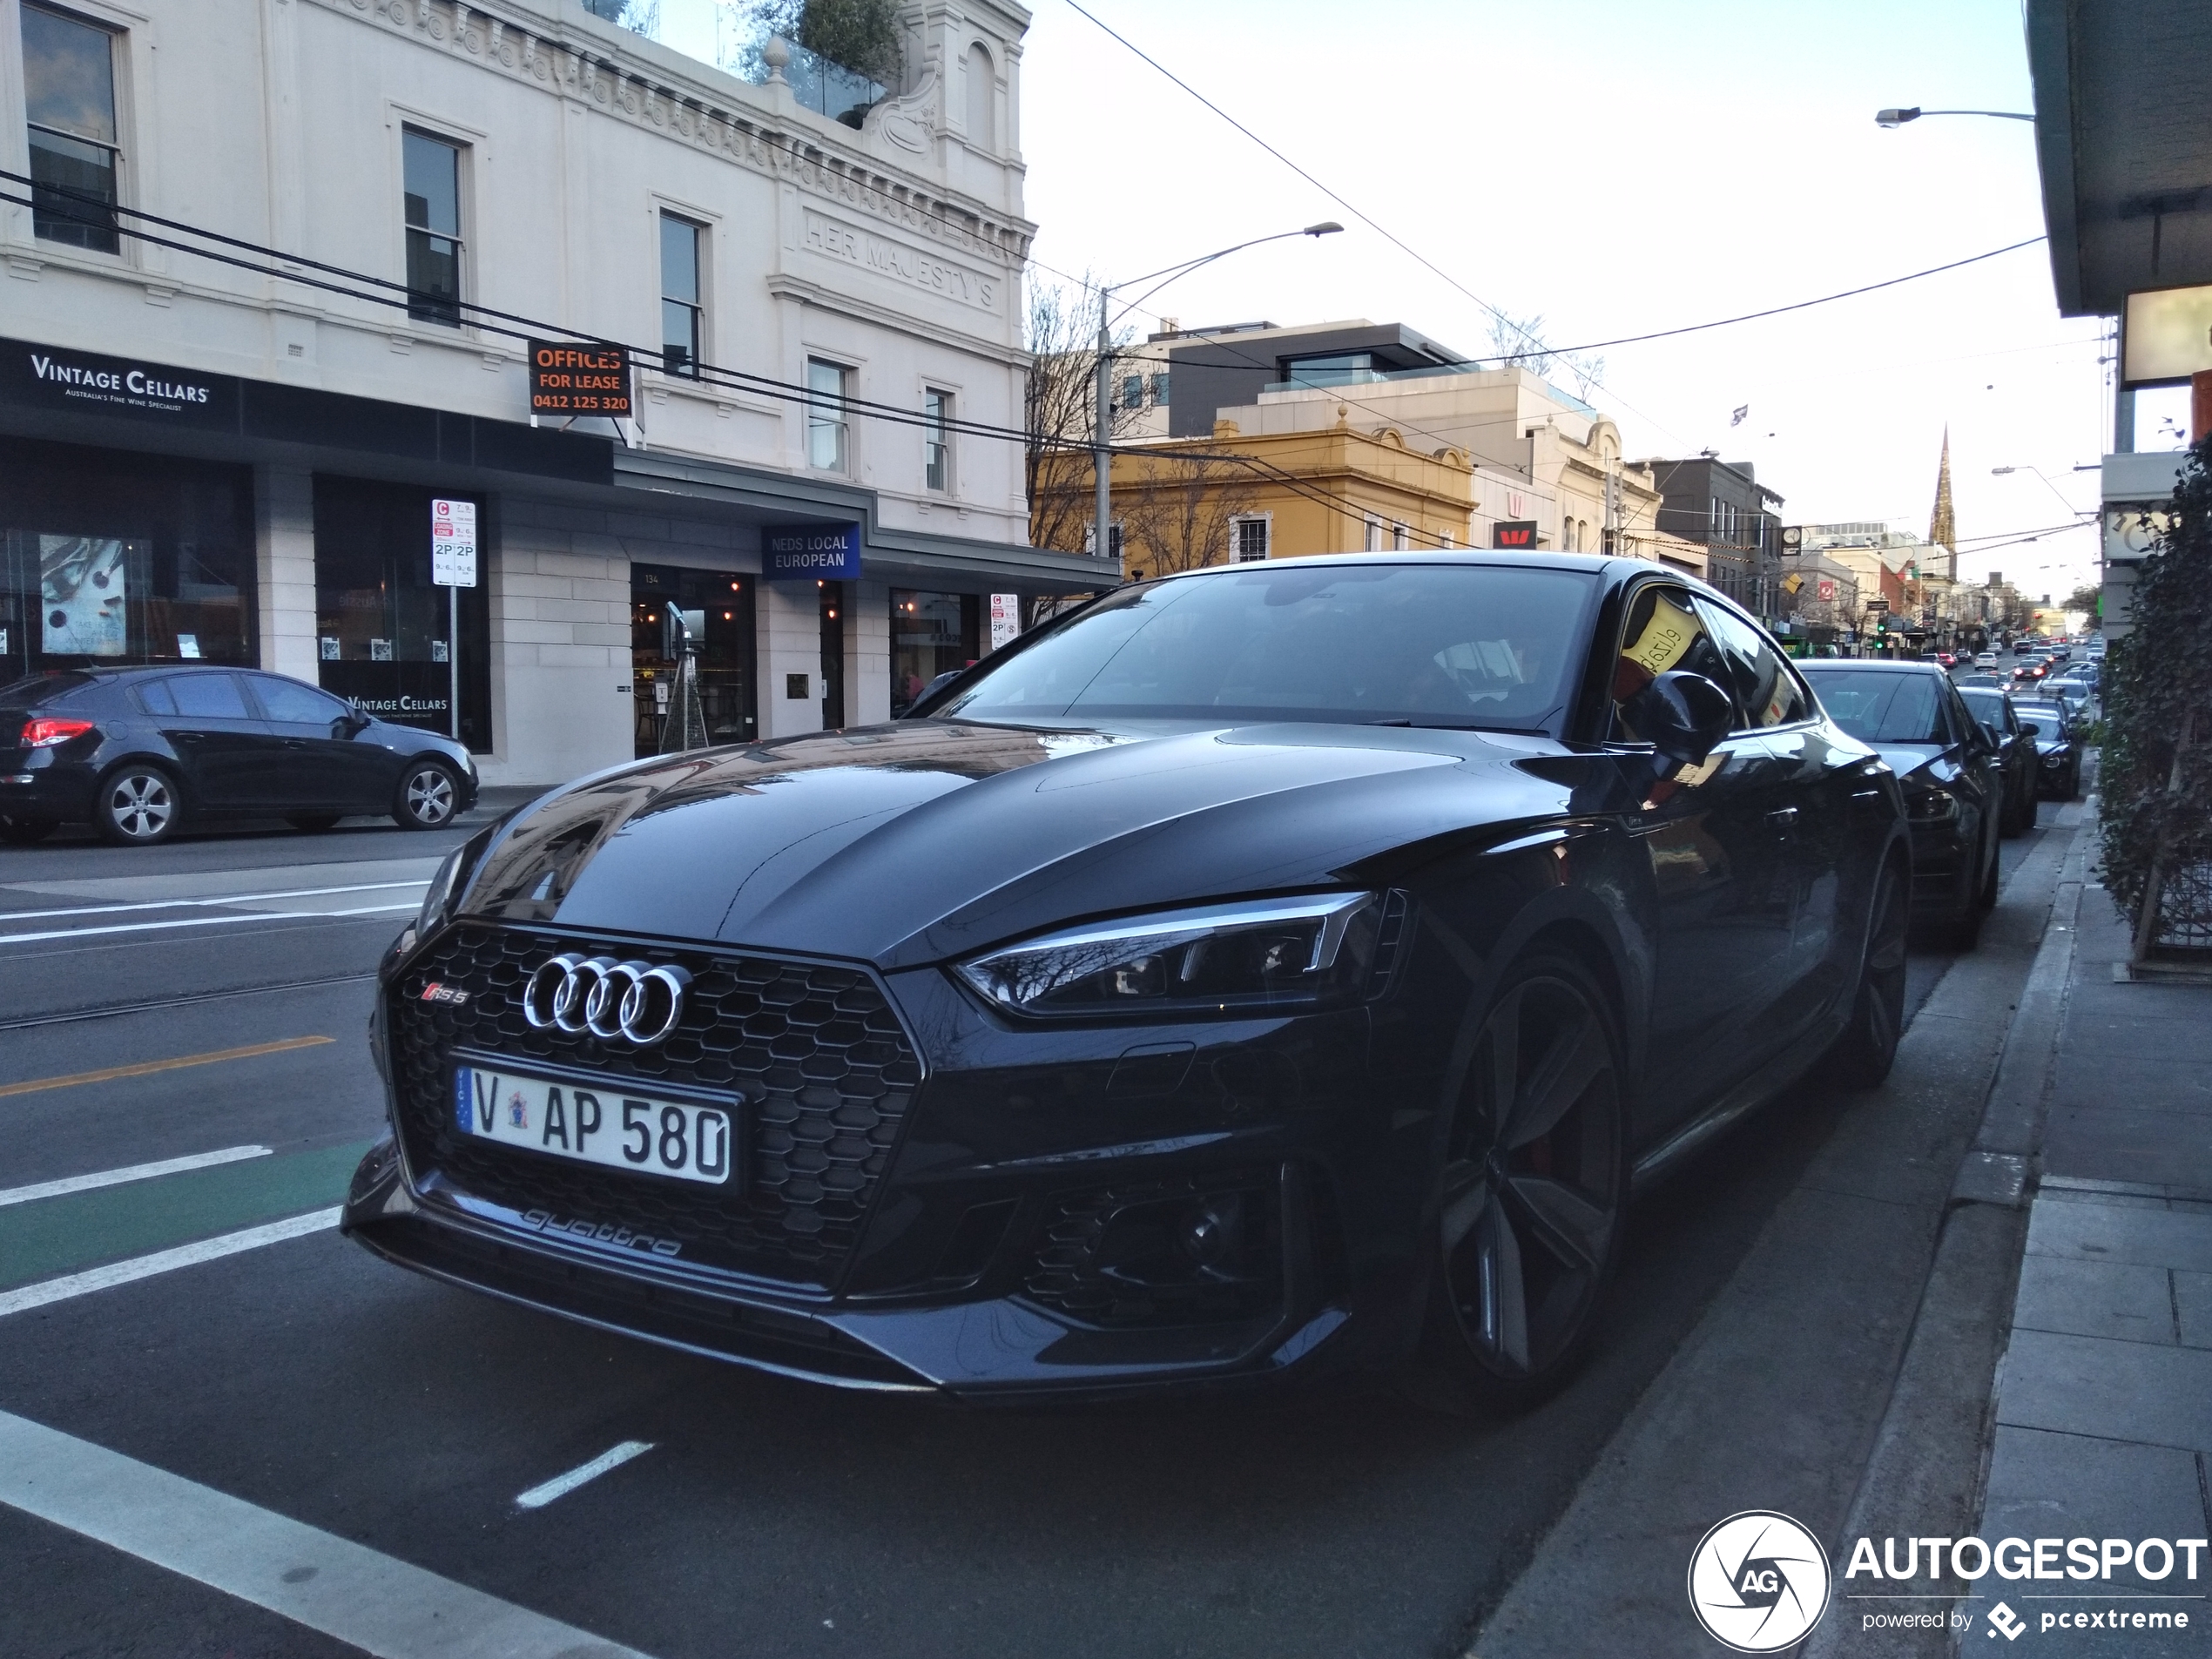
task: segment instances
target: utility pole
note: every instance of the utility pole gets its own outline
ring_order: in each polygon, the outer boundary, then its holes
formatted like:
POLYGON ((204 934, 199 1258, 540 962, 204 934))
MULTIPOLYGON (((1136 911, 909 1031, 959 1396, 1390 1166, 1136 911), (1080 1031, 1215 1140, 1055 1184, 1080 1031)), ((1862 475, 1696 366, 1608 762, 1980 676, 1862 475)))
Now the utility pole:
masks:
POLYGON ((1097 345, 1096 400, 1094 455, 1095 473, 1095 507, 1094 556, 1103 559, 1111 556, 1109 535, 1110 503, 1109 440, 1110 436, 1112 359, 1108 307, 1110 290, 1102 285, 1099 293, 1099 331, 1097 345))

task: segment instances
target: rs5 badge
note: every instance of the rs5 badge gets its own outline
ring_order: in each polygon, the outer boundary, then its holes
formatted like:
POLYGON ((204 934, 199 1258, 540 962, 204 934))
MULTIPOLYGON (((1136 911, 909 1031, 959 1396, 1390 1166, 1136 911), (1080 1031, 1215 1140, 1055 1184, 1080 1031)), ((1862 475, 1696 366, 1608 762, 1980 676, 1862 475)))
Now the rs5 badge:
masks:
POLYGON ((419 1000, 425 1002, 461 1005, 469 1001, 470 994, 466 990, 434 981, 427 985, 421 994, 419 1000))

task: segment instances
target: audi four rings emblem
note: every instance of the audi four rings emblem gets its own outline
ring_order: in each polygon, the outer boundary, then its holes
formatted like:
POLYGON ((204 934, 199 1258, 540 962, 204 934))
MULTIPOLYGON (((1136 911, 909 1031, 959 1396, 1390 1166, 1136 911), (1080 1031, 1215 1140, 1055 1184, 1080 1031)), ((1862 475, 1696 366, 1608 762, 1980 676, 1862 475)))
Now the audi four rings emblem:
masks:
POLYGON ((564 953, 548 961, 532 974, 523 994, 523 1013, 530 1026, 577 1035, 587 1033, 610 1042, 618 1036, 641 1046, 652 1046, 670 1036, 680 1021, 690 976, 683 968, 564 953))

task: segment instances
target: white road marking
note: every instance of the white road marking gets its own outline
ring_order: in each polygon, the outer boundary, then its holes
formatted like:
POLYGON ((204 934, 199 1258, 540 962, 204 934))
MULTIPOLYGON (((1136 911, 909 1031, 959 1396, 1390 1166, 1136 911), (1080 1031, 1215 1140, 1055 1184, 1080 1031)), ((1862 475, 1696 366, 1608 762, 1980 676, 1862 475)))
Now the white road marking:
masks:
POLYGON ((273 1149, 260 1145, 246 1145, 70 1177, 0 1191, 0 1208, 64 1195, 268 1156, 273 1149))
POLYGON ((0 921, 13 921, 191 907, 222 907, 273 900, 399 888, 428 887, 427 879, 242 894, 212 897, 180 898, 127 903, 34 911, 0 911, 0 921))
POLYGON ((0 1502, 191 1579, 384 1659, 646 1659, 630 1649, 192 1480, 21 1417, 0 1412, 0 1502))
POLYGON ((593 1460, 518 1495, 515 1502, 523 1509, 538 1509, 590 1480, 652 1449, 652 1443, 628 1440, 593 1460))
POLYGON ((334 910, 260 911, 228 915, 42 931, 25 934, 0 934, 0 945, 55 941, 201 927, 293 920, 331 919, 413 911, 420 907, 419 898, 401 903, 334 910))
POLYGON ((333 1207, 0 1292, 0 1318, 333 1227, 341 1217, 341 1208, 333 1207))
POLYGON ((440 863, 440 855, 428 854, 409 858, 316 861, 293 864, 253 865, 234 868, 171 871, 154 874, 86 877, 44 881, 11 880, 0 883, 8 892, 39 894, 51 903, 90 904, 210 899, 279 888, 302 889, 403 880, 428 881, 440 863))

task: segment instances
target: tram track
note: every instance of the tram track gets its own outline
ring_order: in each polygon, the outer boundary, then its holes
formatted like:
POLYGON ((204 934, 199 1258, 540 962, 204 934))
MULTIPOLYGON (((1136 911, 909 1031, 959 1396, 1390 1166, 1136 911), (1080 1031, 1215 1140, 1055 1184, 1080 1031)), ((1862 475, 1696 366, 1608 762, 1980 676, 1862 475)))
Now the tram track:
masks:
POLYGON ((93 1005, 0 1021, 0 1032, 8 1032, 144 1013, 158 1012, 227 999, 373 981, 376 977, 374 972, 317 976, 254 985, 186 993, 163 998, 93 1005))

